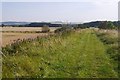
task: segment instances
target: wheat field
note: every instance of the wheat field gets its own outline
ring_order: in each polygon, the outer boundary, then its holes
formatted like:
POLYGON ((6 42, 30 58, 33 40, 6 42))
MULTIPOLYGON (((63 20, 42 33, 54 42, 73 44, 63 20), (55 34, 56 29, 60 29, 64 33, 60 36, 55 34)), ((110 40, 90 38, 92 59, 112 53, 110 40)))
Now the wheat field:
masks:
MULTIPOLYGON (((0 42, 1 42, 0 46, 4 47, 5 46, 10 44, 19 39, 22 39, 20 40, 25 39, 32 38, 32 39, 37 37, 38 35, 40 37, 48 35, 48 33, 35 33, 42 30, 42 27, 4 27, 2 28, 1 29, 2 34, 1 32, 1 38, 0 42)), ((55 31, 54 30, 58 29, 55 27, 50 27, 50 31, 51 33, 55 31)))

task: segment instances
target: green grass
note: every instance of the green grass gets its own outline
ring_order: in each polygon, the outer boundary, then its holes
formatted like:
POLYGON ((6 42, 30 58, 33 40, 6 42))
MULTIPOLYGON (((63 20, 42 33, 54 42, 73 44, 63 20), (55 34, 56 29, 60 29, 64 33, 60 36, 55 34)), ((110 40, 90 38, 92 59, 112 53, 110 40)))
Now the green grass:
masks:
MULTIPOLYGON (((106 49, 106 53, 110 59, 111 65, 115 66, 114 67, 114 70, 119 73, 120 71, 120 67, 119 69, 118 64, 120 64, 119 56, 120 56, 118 49, 119 51, 118 40, 119 42, 118 37, 119 36, 114 36, 111 32, 110 34, 108 30, 107 32, 101 32, 103 33, 99 32, 96 33, 97 35, 107 48, 106 49)), ((118 74, 119 75, 120 77, 120 74, 118 74)))
POLYGON ((109 56, 108 56, 106 52, 107 48, 96 35, 94 31, 93 30, 85 29, 87 30, 83 30, 80 32, 71 32, 71 33, 59 36, 58 35, 54 36, 51 36, 43 38, 37 38, 36 40, 30 41, 24 41, 19 43, 19 42, 11 46, 9 46, 5 48, 3 48, 3 53, 4 53, 6 57, 3 57, 3 78, 25 77, 44 78, 117 78, 118 76, 117 72, 114 70, 114 66, 115 65, 111 64, 111 60, 109 56))

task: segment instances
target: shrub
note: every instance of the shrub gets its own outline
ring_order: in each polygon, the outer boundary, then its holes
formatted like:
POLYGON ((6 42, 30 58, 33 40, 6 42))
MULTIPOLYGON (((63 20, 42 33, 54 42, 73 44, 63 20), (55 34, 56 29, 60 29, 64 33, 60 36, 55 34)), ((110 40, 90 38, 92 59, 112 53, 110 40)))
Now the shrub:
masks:
POLYGON ((49 26, 48 25, 44 25, 42 28, 42 32, 45 33, 50 32, 49 26))
POLYGON ((53 32, 58 33, 66 33, 71 31, 72 29, 73 28, 67 25, 63 25, 62 28, 57 29, 53 32))

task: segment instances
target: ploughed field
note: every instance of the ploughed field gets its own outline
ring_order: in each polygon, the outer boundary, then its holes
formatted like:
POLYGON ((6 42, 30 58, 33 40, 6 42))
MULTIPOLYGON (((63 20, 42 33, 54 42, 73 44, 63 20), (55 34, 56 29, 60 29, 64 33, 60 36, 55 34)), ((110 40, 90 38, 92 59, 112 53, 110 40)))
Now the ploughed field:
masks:
POLYGON ((3 54, 3 73, 2 77, 5 78, 25 77, 36 78, 118 78, 118 71, 119 73, 118 62, 119 64, 118 58, 119 54, 118 53, 118 43, 117 31, 107 31, 101 30, 97 31, 93 29, 84 29, 80 31, 73 31, 60 35, 58 34, 41 38, 37 38, 34 40, 26 40, 22 42, 18 42, 10 46, 5 46, 7 47, 2 48, 3 54))

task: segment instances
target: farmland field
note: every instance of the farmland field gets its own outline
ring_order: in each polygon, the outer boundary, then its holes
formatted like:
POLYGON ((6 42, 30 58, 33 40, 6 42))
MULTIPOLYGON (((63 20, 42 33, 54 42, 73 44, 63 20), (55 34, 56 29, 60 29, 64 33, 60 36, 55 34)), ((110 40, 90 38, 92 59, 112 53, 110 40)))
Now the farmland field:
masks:
POLYGON ((102 79, 109 80, 120 80, 120 43, 119 45, 120 40, 119 36, 120 26, 120 19, 116 18, 120 16, 120 0, 79 0, 81 1, 74 0, 70 0, 62 1, 58 0, 50 1, 44 1, 36 0, 38 1, 32 0, 13 0, 0 1, 1 6, 0 25, 0 54, 1 52, 0 59, 0 79, 5 80, 17 80, 21 79, 26 80, 45 80, 50 78, 54 80, 61 79, 70 80, 68 79, 75 80, 83 79, 94 80, 104 80, 102 79))
MULTIPOLYGON (((41 31, 42 28, 40 27, 4 27, 3 26, 2 31, 10 32, 10 31, 15 32, 19 31, 17 32, 22 31, 20 32, 25 31, 41 31)), ((50 30, 53 31, 58 28, 60 27, 50 27, 50 30)))
MULTIPOLYGON (((1 36, 2 34, 1 38, 2 36, 2 43, 0 45, 1 46, 3 47, 12 43, 16 40, 21 39, 25 39, 32 38, 32 39, 37 37, 37 36, 41 37, 39 36, 45 36, 49 34, 47 33, 36 33, 36 31, 41 31, 42 28, 40 27, 4 27, 1 29, 2 33, 1 36)), ((50 29, 51 33, 52 32, 58 28, 52 27, 50 29)))
POLYGON ((118 58, 118 47, 117 43, 118 39, 117 35, 117 31, 106 31, 102 30, 96 31, 92 29, 82 29, 84 30, 77 31, 73 31, 69 33, 66 33, 62 35, 57 35, 49 36, 41 38, 38 38, 34 40, 24 40, 26 41, 16 43, 10 46, 4 47, 2 50, 4 54, 3 57, 3 78, 10 78, 21 77, 40 78, 118 78, 118 74, 119 70, 118 65, 119 62, 117 56, 118 58))
POLYGON ((3 47, 12 43, 15 43, 13 42, 19 39, 22 39, 20 40, 25 39, 32 38, 33 39, 37 37, 38 36, 42 36, 40 37, 45 36, 49 35, 46 33, 19 33, 15 32, 14 33, 12 32, 11 32, 7 33, 9 32, 6 32, 2 33, 2 45, 3 47))

